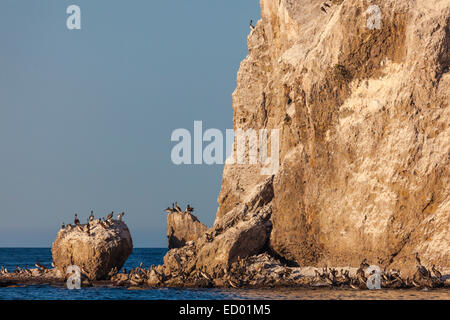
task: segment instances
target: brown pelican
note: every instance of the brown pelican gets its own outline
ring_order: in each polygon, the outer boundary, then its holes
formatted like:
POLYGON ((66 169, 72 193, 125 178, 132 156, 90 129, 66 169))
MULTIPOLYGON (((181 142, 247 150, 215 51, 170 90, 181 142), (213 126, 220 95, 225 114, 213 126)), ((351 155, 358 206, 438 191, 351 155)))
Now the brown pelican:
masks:
POLYGON ((433 265, 432 268, 432 270, 437 279, 440 280, 442 279, 442 275, 440 271, 438 271, 435 267, 435 265, 433 265))
POLYGON ((175 207, 176 211, 181 212, 182 212, 180 207, 178 205, 176 201, 175 203, 175 207))
POLYGON ((113 210, 106 218, 107 221, 111 220, 113 218, 114 212, 113 210))
POLYGON ((61 229, 65 229, 65 223, 63 221, 61 229))
POLYGON ((100 226, 104 228, 105 229, 107 229, 107 227, 102 220, 101 218, 99 221, 100 226))
POLYGON ((233 279, 229 279, 228 282, 229 283, 231 287, 236 288, 236 289, 239 288, 239 284, 233 279))
POLYGON ((91 215, 90 213, 89 220, 90 222, 94 221, 94 214, 92 209, 91 211, 91 215))
POLYGON ((429 271, 421 264, 421 261, 417 252, 415 257, 416 261, 416 266, 420 275, 426 278, 432 277, 429 271))
POLYGON ((188 204, 186 210, 188 213, 192 213, 194 210, 195 209, 188 204))
POLYGON ((169 207, 165 209, 165 213, 166 212, 169 214, 173 213, 173 209, 172 209, 169 207))
POLYGON ((419 257, 418 252, 416 252, 415 259, 416 259, 416 263, 419 265, 421 265, 421 261, 419 257))
POLYGON ((79 225, 80 223, 80 221, 79 221, 77 213, 75 213, 74 223, 75 225, 79 225))
POLYGON ((369 263, 368 265, 367 260, 365 257, 361 263, 360 268, 365 269, 369 267, 369 263))
POLYGON ((122 221, 122 219, 125 214, 125 212, 123 212, 118 215, 118 220, 121 221, 122 221))
POLYGON ((38 260, 35 265, 40 271, 43 271, 47 268, 45 267, 41 264, 40 264, 38 260))

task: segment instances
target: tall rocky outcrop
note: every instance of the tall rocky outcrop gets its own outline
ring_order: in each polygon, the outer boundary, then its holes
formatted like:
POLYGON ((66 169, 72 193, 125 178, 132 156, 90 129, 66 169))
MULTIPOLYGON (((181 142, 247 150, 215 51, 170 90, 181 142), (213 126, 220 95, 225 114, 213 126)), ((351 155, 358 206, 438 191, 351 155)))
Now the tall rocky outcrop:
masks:
POLYGON ((168 239, 168 248, 170 249, 183 247, 187 242, 194 241, 203 235, 207 229, 205 225, 199 221, 197 217, 187 211, 185 212, 172 211, 172 212, 168 214, 168 231, 167 235, 168 239))
MULTIPOLYGON (((264 206, 270 207, 272 226, 269 231, 268 250, 290 262, 301 265, 358 265, 364 256, 374 263, 401 267, 414 265, 414 253, 418 252, 425 263, 447 266, 450 260, 450 200, 449 196, 450 140, 450 72, 450 2, 446 0, 347 0, 333 1, 326 14, 321 10, 322 0, 261 0, 262 17, 248 37, 249 54, 241 64, 233 99, 234 129, 280 129, 280 168, 272 178, 273 195, 264 206), (368 20, 376 22, 374 4, 380 9, 380 29, 368 27, 368 20)), ((261 174, 261 165, 226 164, 224 172, 215 227, 225 219, 231 221, 244 211, 236 209, 269 178, 261 174)))

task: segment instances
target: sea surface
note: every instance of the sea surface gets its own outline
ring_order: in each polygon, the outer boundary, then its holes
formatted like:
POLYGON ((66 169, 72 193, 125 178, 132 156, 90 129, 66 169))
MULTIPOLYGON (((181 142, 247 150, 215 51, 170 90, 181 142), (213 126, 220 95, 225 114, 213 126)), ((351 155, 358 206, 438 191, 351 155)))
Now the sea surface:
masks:
MULTIPOLYGON (((252 289, 161 289, 131 290, 119 287, 99 287, 83 288, 79 290, 69 290, 63 286, 45 285, 33 285, 20 287, 0 288, 0 300, 129 300, 211 300, 234 299, 241 300, 250 299, 254 300, 271 299, 275 300, 284 299, 298 300, 325 299, 439 299, 450 300, 450 289, 426 290, 411 289, 407 290, 392 290, 358 291, 350 289, 252 289)), ((14 270, 16 266, 32 268, 37 261, 46 266, 50 266, 52 260, 50 248, 0 248, 0 266, 5 266, 9 271, 14 270)), ((146 268, 152 265, 162 264, 167 249, 159 248, 143 249, 135 248, 123 268, 130 269, 136 267, 142 262, 146 268)))

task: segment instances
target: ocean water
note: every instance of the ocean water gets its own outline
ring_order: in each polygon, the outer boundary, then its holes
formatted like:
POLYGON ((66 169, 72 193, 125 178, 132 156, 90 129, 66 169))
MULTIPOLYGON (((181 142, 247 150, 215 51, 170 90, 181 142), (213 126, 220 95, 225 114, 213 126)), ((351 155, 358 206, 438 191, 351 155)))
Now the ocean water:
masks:
MULTIPOLYGON (((349 289, 293 289, 289 288, 281 289, 173 289, 164 288, 158 289, 135 290, 119 287, 99 287, 83 288, 79 290, 68 290, 65 286, 45 285, 35 285, 7 288, 0 288, 0 300, 128 300, 218 300, 227 299, 244 300, 248 299, 255 300, 271 299, 275 300, 286 299, 294 300, 329 299, 424 299, 428 300, 437 299, 450 300, 450 290, 446 289, 432 290, 393 290, 357 291, 349 289)), ((18 266, 23 267, 27 266, 33 267, 37 260, 43 265, 50 266, 52 259, 50 249, 46 248, 0 248, 0 265, 6 267, 11 271, 18 266)), ((146 268, 152 265, 162 264, 167 249, 143 249, 135 248, 123 268, 130 269, 136 267, 142 262, 146 268)))

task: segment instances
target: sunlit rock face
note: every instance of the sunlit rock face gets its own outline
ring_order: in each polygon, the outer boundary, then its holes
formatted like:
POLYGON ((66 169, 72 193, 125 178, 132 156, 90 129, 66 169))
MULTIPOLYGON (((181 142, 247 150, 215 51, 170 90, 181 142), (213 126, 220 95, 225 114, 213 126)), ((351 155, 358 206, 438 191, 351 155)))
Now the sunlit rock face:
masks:
POLYGON ((72 265, 78 266, 81 270, 82 274, 86 276, 91 280, 103 280, 108 278, 108 276, 113 269, 120 270, 132 252, 133 246, 132 239, 128 227, 123 221, 113 220, 109 223, 96 220, 90 223, 89 234, 87 231, 87 226, 83 225, 72 227, 67 227, 60 230, 52 247, 52 253, 55 266, 62 274, 66 274, 67 268, 72 265))
POLYGON ((207 229, 207 227, 197 219, 197 217, 187 212, 180 212, 174 211, 168 215, 168 231, 167 235, 168 239, 168 245, 169 249, 178 248, 183 247, 187 242, 191 241, 195 241, 204 234, 207 229))
MULTIPOLYGON (((269 239, 270 250, 287 260, 300 265, 358 265, 364 256, 372 263, 402 267, 414 267, 414 253, 418 251, 424 263, 448 266, 450 249, 449 153, 450 149, 449 109, 450 93, 450 4, 448 0, 424 1, 400 0, 373 1, 359 0, 333 1, 326 14, 321 10, 322 0, 261 0, 262 18, 248 37, 249 54, 241 64, 233 99, 235 129, 280 129, 280 168, 273 178, 273 197, 270 202, 272 227, 269 239), (376 16, 377 9, 370 8, 376 1, 381 15, 376 16), (380 30, 375 27, 372 19, 379 19, 380 30)), ((228 164, 224 170, 216 223, 229 214, 269 177, 261 175, 261 166, 228 164)))

